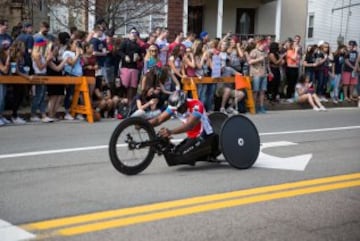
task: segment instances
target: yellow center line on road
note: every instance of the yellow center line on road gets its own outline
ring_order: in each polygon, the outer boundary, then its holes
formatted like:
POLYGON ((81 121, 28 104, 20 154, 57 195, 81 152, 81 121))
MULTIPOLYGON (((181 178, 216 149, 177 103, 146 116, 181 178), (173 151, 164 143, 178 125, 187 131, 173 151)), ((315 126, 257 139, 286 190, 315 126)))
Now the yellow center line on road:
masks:
POLYGON ((215 194, 184 199, 140 206, 100 212, 56 219, 38 222, 22 225, 21 227, 29 231, 36 231, 47 230, 80 224, 84 224, 94 222, 98 222, 102 220, 106 220, 143 214, 151 216, 156 215, 152 212, 157 212, 177 208, 182 208, 197 205, 195 209, 197 209, 202 206, 209 205, 215 205, 222 201, 227 200, 231 202, 229 199, 236 199, 253 195, 257 195, 267 193, 272 193, 268 196, 274 196, 273 192, 275 192, 324 184, 334 183, 344 181, 352 180, 360 178, 360 173, 354 173, 352 174, 342 175, 336 176, 302 181, 255 188, 219 194, 215 194), (217 202, 218 203, 210 204, 213 202, 217 202))
POLYGON ((71 236, 94 232, 137 224, 171 218, 217 210, 261 202, 298 196, 329 191, 340 189, 355 187, 360 187, 360 180, 354 180, 356 181, 343 182, 298 189, 288 191, 284 191, 276 193, 258 195, 254 196, 237 199, 206 204, 171 210, 136 216, 89 224, 73 227, 61 229, 53 233, 53 235, 60 236, 71 236))

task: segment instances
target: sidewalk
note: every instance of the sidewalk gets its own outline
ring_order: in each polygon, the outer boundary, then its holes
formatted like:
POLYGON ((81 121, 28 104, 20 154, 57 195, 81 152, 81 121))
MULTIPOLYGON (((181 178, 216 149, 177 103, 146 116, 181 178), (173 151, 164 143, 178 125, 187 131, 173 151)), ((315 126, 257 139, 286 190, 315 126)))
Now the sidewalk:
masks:
MULTIPOLYGON (((265 105, 266 110, 271 111, 292 110, 296 110, 311 109, 311 105, 307 104, 290 103, 285 100, 281 100, 279 103, 274 103, 266 102, 265 105)), ((329 109, 334 108, 342 108, 355 107, 359 106, 357 102, 350 102, 344 101, 337 104, 335 104, 331 101, 327 102, 322 102, 322 103, 325 107, 329 109)), ((30 107, 29 106, 25 107, 22 107, 19 111, 19 116, 28 120, 30 119, 30 107)), ((10 119, 11 115, 11 110, 5 110, 4 115, 6 118, 10 119)), ((61 107, 58 113, 61 116, 65 115, 64 114, 64 109, 62 108, 61 107)))
MULTIPOLYGON (((290 103, 285 100, 281 100, 280 103, 271 103, 267 102, 265 105, 267 110, 271 111, 286 110, 292 110, 311 109, 311 106, 308 104, 290 103)), ((327 102, 322 102, 323 105, 328 109, 334 108, 338 108, 357 107, 359 103, 352 101, 354 102, 350 102, 344 101, 335 104, 330 100, 327 102)))

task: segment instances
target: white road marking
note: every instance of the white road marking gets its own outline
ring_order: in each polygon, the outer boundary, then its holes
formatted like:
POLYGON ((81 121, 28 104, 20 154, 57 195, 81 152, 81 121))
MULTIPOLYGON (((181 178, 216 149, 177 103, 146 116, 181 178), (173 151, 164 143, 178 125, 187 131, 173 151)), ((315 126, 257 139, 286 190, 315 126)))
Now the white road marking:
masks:
POLYGON ((274 132, 263 133, 259 134, 260 136, 277 135, 291 134, 308 133, 318 132, 335 131, 349 130, 356 129, 360 129, 360 126, 349 126, 347 127, 340 127, 328 128, 314 129, 302 130, 292 131, 274 132))
MULTIPOLYGON (((92 146, 84 147, 72 148, 62 149, 43 151, 24 152, 22 153, 12 153, 0 155, 0 159, 12 158, 23 157, 34 156, 45 155, 61 153, 72 152, 87 151, 103 149, 107 149, 109 145, 100 145, 98 146, 92 146)), ((346 127, 325 128, 319 129, 314 129, 302 130, 292 131, 274 132, 260 133, 259 136, 280 135, 294 134, 305 133, 323 132, 330 131, 339 131, 356 129, 360 129, 360 126, 348 126, 346 127)), ((173 139, 172 142, 179 142, 182 140, 180 139, 173 139)))
POLYGON ((277 147, 297 145, 299 144, 291 142, 283 141, 273 142, 263 143, 260 148, 259 156, 253 166, 262 168, 281 169, 285 170, 304 171, 307 165, 312 158, 312 154, 307 154, 283 158, 263 153, 262 150, 266 148, 277 147))
POLYGON ((35 238, 35 235, 24 230, 19 228, 19 227, 12 225, 12 224, 0 219, 0 237, 1 241, 14 241, 27 240, 35 238))
POLYGON ((85 147, 74 148, 62 149, 43 151, 26 152, 20 153, 16 153, 0 155, 0 159, 11 158, 23 157, 32 156, 44 155, 53 154, 70 152, 85 151, 93 150, 104 149, 108 148, 108 145, 101 145, 97 146, 93 146, 85 147))

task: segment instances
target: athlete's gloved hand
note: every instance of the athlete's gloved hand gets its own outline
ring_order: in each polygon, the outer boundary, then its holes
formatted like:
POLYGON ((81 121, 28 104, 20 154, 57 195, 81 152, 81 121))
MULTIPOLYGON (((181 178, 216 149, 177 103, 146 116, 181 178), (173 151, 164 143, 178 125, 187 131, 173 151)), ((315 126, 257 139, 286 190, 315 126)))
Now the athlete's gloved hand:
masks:
POLYGON ((161 128, 159 132, 160 137, 166 138, 170 138, 171 136, 171 131, 167 128, 161 128))

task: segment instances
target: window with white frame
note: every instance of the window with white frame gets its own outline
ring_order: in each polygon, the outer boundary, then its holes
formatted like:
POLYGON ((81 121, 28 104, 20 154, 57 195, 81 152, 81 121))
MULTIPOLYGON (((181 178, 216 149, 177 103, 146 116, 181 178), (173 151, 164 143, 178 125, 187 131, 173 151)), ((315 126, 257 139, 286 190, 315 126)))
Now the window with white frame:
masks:
POLYGON ((308 18, 308 22, 307 37, 309 38, 313 38, 314 32, 314 17, 315 17, 314 13, 310 13, 308 18))

